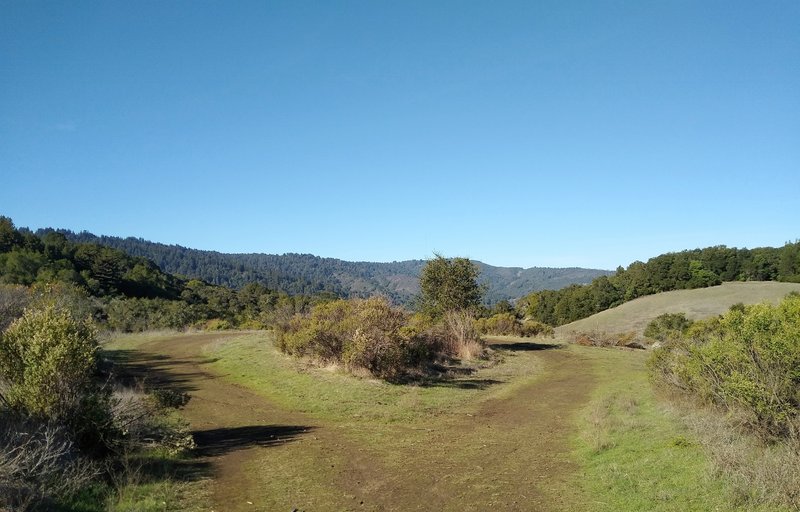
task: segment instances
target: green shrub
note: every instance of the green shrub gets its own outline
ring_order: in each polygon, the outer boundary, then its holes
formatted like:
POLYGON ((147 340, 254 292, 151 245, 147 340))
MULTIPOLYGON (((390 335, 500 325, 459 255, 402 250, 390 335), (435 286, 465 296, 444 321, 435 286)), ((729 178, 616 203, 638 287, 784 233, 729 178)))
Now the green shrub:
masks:
POLYGON ((312 307, 310 315, 306 316, 299 315, 292 318, 287 325, 278 328, 277 345, 283 351, 296 356, 309 356, 317 358, 323 361, 340 362, 345 342, 354 334, 356 327, 353 311, 356 300, 337 300, 312 307))
POLYGON ((38 309, 29 309, 0 336, 0 377, 9 385, 4 397, 7 405, 33 419, 65 425, 81 447, 94 447, 105 435, 110 427, 110 393, 100 385, 96 378, 98 346, 94 328, 85 320, 76 320, 70 311, 51 305, 38 309))
POLYGON ((295 317, 277 330, 277 346, 283 351, 292 355, 312 357, 321 361, 343 364, 351 370, 364 369, 378 377, 391 380, 399 377, 412 367, 431 357, 431 347, 421 334, 429 323, 423 316, 410 317, 406 312, 390 305, 386 299, 376 297, 368 299, 340 300, 320 304, 314 307, 309 315, 295 317))
POLYGON ((551 335, 555 332, 551 326, 535 320, 521 320, 514 314, 510 312, 501 312, 486 318, 480 318, 475 321, 475 328, 481 334, 497 335, 518 336, 529 337, 543 335, 551 335))
POLYGON ((788 297, 776 306, 764 304, 732 309, 716 320, 701 323, 686 332, 692 338, 670 342, 654 352, 649 364, 657 380, 709 403, 743 414, 747 425, 764 438, 796 436, 795 430, 800 412, 800 297, 788 297))
POLYGON ((658 340, 663 342, 669 339, 679 339, 684 336, 688 328, 692 325, 692 321, 686 317, 685 313, 666 313, 657 317, 648 324, 644 332, 646 337, 658 340))
POLYGON ((524 337, 543 336, 554 336, 554 328, 551 326, 535 320, 526 320, 522 322, 520 335, 524 337))
POLYGON ((507 312, 499 313, 487 318, 480 318, 475 321, 475 327, 478 332, 482 334, 499 335, 519 335, 522 327, 522 322, 513 313, 507 312))

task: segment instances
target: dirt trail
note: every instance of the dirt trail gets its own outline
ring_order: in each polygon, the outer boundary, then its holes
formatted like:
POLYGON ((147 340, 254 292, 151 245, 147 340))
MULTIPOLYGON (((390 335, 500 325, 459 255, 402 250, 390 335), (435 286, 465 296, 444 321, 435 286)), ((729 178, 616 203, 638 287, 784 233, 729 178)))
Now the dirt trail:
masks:
MULTIPOLYGON (((332 426, 324 425, 302 414, 284 410, 251 391, 227 382, 206 368, 209 361, 201 355, 204 346, 227 336, 223 334, 204 334, 161 339, 145 344, 128 356, 132 370, 190 393, 193 397, 183 412, 194 432, 200 455, 214 468, 213 499, 217 511, 244 510, 269 510, 265 503, 281 503, 284 510, 483 510, 489 507, 505 510, 561 510, 570 505, 552 491, 571 479, 577 468, 569 459, 572 416, 587 400, 595 382, 589 363, 573 352, 527 343, 504 345, 503 350, 536 350, 547 374, 505 399, 487 401, 477 414, 451 419, 426 433, 414 432, 415 442, 402 446, 399 460, 407 461, 402 466, 387 464, 346 438, 332 426), (268 478, 253 471, 252 461, 268 456, 262 448, 292 450, 330 475, 330 497, 323 503, 303 502, 303 489, 287 489, 285 498, 259 496, 259 478, 268 478), (436 446, 441 449, 427 451, 424 446, 436 446)), ((404 436, 403 426, 397 426, 397 436, 404 436)))

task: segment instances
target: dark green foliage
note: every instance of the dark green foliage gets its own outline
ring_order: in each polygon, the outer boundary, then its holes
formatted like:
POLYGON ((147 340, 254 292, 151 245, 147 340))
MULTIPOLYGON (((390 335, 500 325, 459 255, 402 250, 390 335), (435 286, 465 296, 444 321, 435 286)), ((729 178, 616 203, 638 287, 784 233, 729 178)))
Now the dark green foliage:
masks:
MULTIPOLYGON (((41 239, 29 232, 15 229, 10 219, 0 217, 0 284, 4 283, 35 287, 33 295, 57 297, 79 318, 89 316, 111 328, 122 331, 138 331, 163 328, 181 328, 194 325, 221 327, 267 328, 307 309, 312 303, 331 299, 331 293, 323 293, 316 297, 292 296, 271 290, 260 284, 250 283, 238 291, 197 280, 188 280, 164 272, 153 262, 140 256, 130 256, 120 250, 89 243, 70 242, 65 234, 52 231, 40 232, 41 239)), ((3 287, 0 291, 0 325, 7 324, 22 312, 14 305, 19 291, 12 297, 12 287, 3 287)))
POLYGON ((479 269, 467 258, 456 258, 448 259, 436 254, 434 259, 428 261, 420 274, 420 309, 435 318, 441 318, 447 311, 476 309, 480 306, 484 288, 477 283, 479 269))
POLYGON ((66 282, 80 286, 95 296, 104 297, 123 296, 174 299, 180 294, 181 281, 174 276, 164 273, 152 262, 143 258, 129 256, 122 251, 97 245, 69 242, 63 234, 53 232, 45 233, 41 239, 30 233, 16 230, 10 220, 3 217, 0 221, 0 282, 30 286, 36 283, 66 282))
POLYGON ((719 318, 696 323, 688 330, 685 339, 669 342, 654 352, 649 364, 657 381, 701 400, 740 414, 754 431, 766 438, 798 436, 800 425, 800 296, 789 296, 777 306, 765 304, 733 308, 719 318))
POLYGON ((683 313, 666 313, 659 316, 650 322, 643 333, 647 337, 661 341, 673 339, 679 339, 683 337, 693 322, 683 313))
MULTIPOLYGON (((60 232, 73 241, 98 244, 122 250, 129 254, 150 259, 165 271, 198 279, 214 284, 240 289, 250 283, 256 283, 292 295, 317 295, 328 292, 340 297, 363 298, 378 294, 386 296, 395 304, 409 305, 419 292, 418 277, 426 261, 416 260, 386 263, 351 262, 305 254, 224 254, 150 242, 143 239, 97 236, 84 232, 76 234, 65 230, 60 232)), ((610 273, 604 270, 573 268, 519 268, 497 267, 474 261, 478 267, 486 288, 485 298, 488 303, 519 298, 535 290, 556 289, 575 283, 587 283, 598 276, 610 273)), ((40 236, 53 230, 38 230, 40 236)))
POLYGON ((645 262, 634 262, 625 269, 619 267, 615 275, 598 277, 586 286, 573 285, 557 291, 547 290, 531 294, 518 301, 518 309, 521 314, 551 325, 561 325, 581 319, 639 297, 667 291, 708 287, 727 281, 767 280, 800 281, 800 241, 778 248, 737 249, 720 246, 666 254, 655 257, 645 262))

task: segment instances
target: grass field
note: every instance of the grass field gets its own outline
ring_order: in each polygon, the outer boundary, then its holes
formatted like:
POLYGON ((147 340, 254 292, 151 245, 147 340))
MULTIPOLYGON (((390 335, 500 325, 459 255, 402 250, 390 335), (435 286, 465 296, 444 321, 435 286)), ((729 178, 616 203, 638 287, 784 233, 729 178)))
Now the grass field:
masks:
POLYGON ((653 319, 663 313, 686 313, 687 317, 695 320, 718 315, 728 310, 731 305, 738 303, 751 304, 765 302, 776 303, 789 293, 795 291, 800 292, 800 283, 758 282, 729 282, 718 286, 700 289, 673 291, 639 298, 581 320, 558 327, 555 332, 560 336, 575 332, 606 332, 610 333, 633 332, 642 335, 648 323, 653 319))
MULTIPOLYGON (((111 510, 443 510, 728 511, 783 511, 747 501, 734 485, 714 471, 702 444, 675 409, 656 399, 645 365, 648 352, 567 345, 558 335, 555 340, 491 338, 494 358, 451 379, 404 386, 353 376, 336 367, 321 367, 283 355, 275 348, 271 332, 213 334, 164 333, 115 339, 107 348, 140 355, 138 362, 191 392, 194 397, 183 413, 191 423, 199 443, 198 461, 213 468, 204 478, 185 481, 176 478, 132 483, 111 510)), ((665 312, 684 311, 693 319, 721 313, 734 303, 774 302, 800 285, 773 283, 732 283, 710 289, 676 292, 643 298, 594 318, 591 329, 621 332, 644 328, 649 319, 665 312)))
POLYGON ((109 503, 110 510, 431 510, 662 510, 761 510, 738 503, 724 480, 714 476, 699 444, 671 411, 660 408, 646 377, 645 353, 584 347, 542 340, 495 338, 497 362, 448 382, 425 386, 401 386, 349 376, 336 368, 319 368, 287 357, 276 350, 269 332, 226 335, 176 334, 124 338, 107 347, 142 353, 141 361, 153 361, 152 368, 191 390, 194 397, 185 411, 200 441, 214 432, 211 444, 200 450, 198 462, 216 468, 204 478, 183 481, 179 478, 144 479, 124 487, 121 498, 109 503))

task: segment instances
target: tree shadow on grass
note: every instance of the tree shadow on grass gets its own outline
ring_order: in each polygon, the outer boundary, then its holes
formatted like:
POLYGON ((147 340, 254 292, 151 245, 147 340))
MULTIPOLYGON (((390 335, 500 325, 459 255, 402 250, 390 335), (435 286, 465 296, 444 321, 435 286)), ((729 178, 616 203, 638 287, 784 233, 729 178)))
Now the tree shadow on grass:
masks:
POLYGON ((107 350, 102 354, 113 366, 113 372, 115 381, 125 386, 134 386, 142 382, 146 388, 168 388, 176 392, 184 393, 196 390, 196 386, 192 382, 200 379, 207 379, 216 378, 216 376, 201 370, 187 371, 187 369, 212 362, 214 360, 205 358, 182 359, 136 350, 107 350))
POLYGON ((197 447, 194 452, 199 456, 219 456, 236 450, 254 447, 268 447, 282 444, 294 440, 315 428, 310 426, 284 425, 256 425, 250 426, 210 429, 194 431, 193 434, 197 447))
POLYGON ((565 344, 553 343, 520 342, 514 342, 510 343, 493 343, 489 345, 492 349, 512 351, 539 351, 546 350, 561 349, 565 347, 565 344))
POLYGON ((474 389, 483 390, 493 385, 502 383, 503 381, 492 379, 462 379, 464 378, 453 379, 441 378, 443 379, 431 380, 421 384, 422 387, 437 387, 463 389, 474 389))

